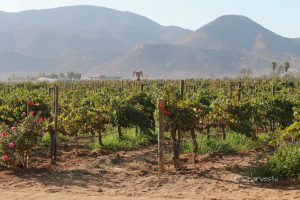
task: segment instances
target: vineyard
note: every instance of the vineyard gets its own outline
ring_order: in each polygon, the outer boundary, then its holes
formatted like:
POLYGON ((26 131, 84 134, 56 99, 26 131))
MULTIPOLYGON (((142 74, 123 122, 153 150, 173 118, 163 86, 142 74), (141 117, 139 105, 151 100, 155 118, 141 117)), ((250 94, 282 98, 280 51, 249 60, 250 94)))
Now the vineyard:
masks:
MULTIPOLYGON (((46 83, 0 83, 0 154, 1 158, 0 169, 19 168, 24 169, 38 167, 39 158, 49 160, 53 166, 61 161, 63 156, 62 151, 68 148, 74 148, 73 155, 81 156, 83 148, 98 155, 122 151, 141 151, 148 148, 154 148, 155 160, 151 160, 154 172, 164 173, 184 171, 191 165, 201 164, 203 155, 231 155, 251 150, 264 153, 266 159, 258 166, 250 170, 252 175, 262 177, 268 177, 273 176, 280 180, 299 180, 300 170, 300 80, 289 78, 255 78, 251 79, 214 79, 164 80, 120 81, 90 81, 46 83), (157 157, 168 166, 165 170, 157 161, 157 157)), ((113 160, 122 159, 117 157, 113 160)))

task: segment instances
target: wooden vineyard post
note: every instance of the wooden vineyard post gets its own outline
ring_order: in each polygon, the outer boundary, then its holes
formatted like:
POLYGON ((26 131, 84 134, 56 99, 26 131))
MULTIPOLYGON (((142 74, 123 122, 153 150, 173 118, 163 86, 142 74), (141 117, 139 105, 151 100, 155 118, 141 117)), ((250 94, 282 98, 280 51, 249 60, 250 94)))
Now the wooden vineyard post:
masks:
POLYGON ((238 101, 242 100, 241 99, 241 90, 242 90, 241 86, 241 82, 238 82, 238 101))
MULTIPOLYGON (((271 129, 273 133, 275 130, 275 120, 274 115, 271 120, 271 129)), ((276 92, 275 84, 273 84, 272 87, 272 96, 275 96, 276 92)))
POLYGON ((184 98, 184 80, 181 80, 180 85, 180 95, 182 101, 184 98))
POLYGON ((224 95, 227 96, 228 95, 228 91, 226 85, 227 84, 223 84, 224 95))
POLYGON ((140 85, 140 92, 143 93, 144 91, 144 84, 142 82, 140 85))
POLYGON ((275 84, 273 84, 272 87, 272 96, 275 96, 276 92, 275 84))
POLYGON ((164 114, 162 110, 160 109, 160 105, 163 105, 164 102, 163 99, 159 99, 158 106, 159 110, 158 115, 159 127, 158 144, 158 172, 160 173, 164 172, 164 138, 164 114))
POLYGON ((206 92, 208 88, 208 84, 207 81, 204 85, 204 88, 206 92))
POLYGON ((54 131, 52 145, 53 145, 52 148, 53 151, 52 156, 52 163, 55 164, 56 164, 57 158, 57 139, 58 123, 58 100, 59 90, 57 85, 55 85, 54 88, 54 131))
POLYGON ((197 91, 196 86, 197 85, 193 85, 193 97, 197 91))
POLYGON ((28 117, 31 111, 31 104, 32 100, 33 99, 29 98, 27 100, 27 115, 28 117))
POLYGON ((233 86, 233 85, 231 81, 230 82, 230 87, 229 91, 230 89, 229 93, 230 99, 232 99, 232 95, 233 91, 232 92, 233 86))

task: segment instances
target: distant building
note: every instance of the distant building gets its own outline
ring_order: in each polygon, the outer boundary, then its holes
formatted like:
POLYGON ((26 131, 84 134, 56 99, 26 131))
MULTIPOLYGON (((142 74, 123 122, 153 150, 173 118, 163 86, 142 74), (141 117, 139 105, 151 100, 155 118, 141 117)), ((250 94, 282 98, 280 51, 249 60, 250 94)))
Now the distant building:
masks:
POLYGON ((119 80, 123 77, 109 77, 105 75, 101 75, 97 77, 88 77, 88 80, 119 80))
POLYGON ((143 71, 134 71, 133 74, 133 78, 134 76, 137 81, 141 81, 141 77, 143 77, 144 76, 143 71))
POLYGON ((54 79, 42 77, 40 78, 38 78, 37 81, 42 82, 54 82, 58 80, 56 79, 54 79))

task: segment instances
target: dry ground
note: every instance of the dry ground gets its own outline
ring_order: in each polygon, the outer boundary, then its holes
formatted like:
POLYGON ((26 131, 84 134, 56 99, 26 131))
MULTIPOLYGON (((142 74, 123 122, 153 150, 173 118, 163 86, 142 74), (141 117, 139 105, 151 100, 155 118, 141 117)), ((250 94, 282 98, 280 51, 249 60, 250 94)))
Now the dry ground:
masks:
POLYGON ((156 146, 151 146, 139 151, 127 151, 112 152, 105 150, 93 151, 93 152, 81 149, 76 157, 74 150, 65 151, 60 155, 59 160, 56 166, 51 166, 48 159, 39 159, 36 165, 29 170, 12 169, 0 172, 0 200, 19 199, 45 200, 56 199, 78 199, 82 200, 86 199, 91 200, 98 199, 109 200, 114 199, 118 200, 137 199, 211 199, 300 199, 300 185, 281 182, 268 184, 244 182, 239 182, 237 177, 241 177, 246 169, 257 164, 265 158, 264 154, 260 152, 250 151, 232 155, 209 154, 203 155, 198 158, 200 162, 194 165, 187 158, 183 160, 185 168, 179 172, 174 172, 170 161, 167 162, 166 169, 166 173, 158 175, 156 171, 156 146))

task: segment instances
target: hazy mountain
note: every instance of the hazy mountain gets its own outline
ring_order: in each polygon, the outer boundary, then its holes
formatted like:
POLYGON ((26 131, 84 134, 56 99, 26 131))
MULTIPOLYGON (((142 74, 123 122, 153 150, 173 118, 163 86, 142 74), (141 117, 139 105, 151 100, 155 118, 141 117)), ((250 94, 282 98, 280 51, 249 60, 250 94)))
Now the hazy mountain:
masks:
POLYGON ((271 62, 275 61, 279 64, 289 60, 293 69, 300 69, 300 64, 298 61, 300 57, 300 47, 299 40, 286 38, 280 36, 268 30, 246 17, 234 15, 227 15, 219 18, 190 34, 185 38, 178 41, 172 45, 146 45, 136 48, 119 58, 100 67, 90 70, 94 73, 98 72, 109 73, 111 69, 120 74, 125 74, 133 70, 142 69, 151 76, 168 77, 193 77, 201 75, 207 75, 212 73, 216 75, 228 75, 237 74, 241 67, 252 68, 255 74, 270 73, 271 66, 271 62))
POLYGON ((59 64, 57 60, 55 59, 44 59, 33 57, 28 56, 21 54, 13 52, 2 52, 4 53, 0 53, 0 68, 1 72, 0 75, 0 79, 5 78, 12 75, 13 74, 21 74, 25 76, 35 73, 46 71, 52 71, 49 69, 52 69, 59 64))
MULTIPOLYGON (((172 43, 185 36, 191 32, 191 31, 177 27, 166 27, 158 24, 145 17, 128 12, 123 12, 101 7, 91 6, 72 6, 53 9, 24 11, 17 13, 12 13, 0 12, 0 53, 13 52, 16 57, 16 63, 13 55, 7 57, 13 66, 26 71, 45 69, 45 67, 41 66, 35 69, 34 67, 26 68, 18 56, 22 56, 28 58, 25 63, 28 63, 28 59, 32 61, 32 67, 40 64, 48 66, 46 63, 50 59, 55 61, 56 66, 49 67, 47 71, 64 71, 72 69, 84 72, 88 68, 104 63, 119 56, 135 46, 146 43, 154 44, 163 43, 172 43)), ((0 65, 1 72, 8 67, 5 65, 0 65)))
POLYGON ((229 67, 232 65, 236 65, 239 63, 236 63, 242 55, 229 51, 208 50, 191 48, 185 45, 170 44, 156 45, 142 45, 135 48, 126 54, 112 61, 90 70, 88 74, 103 74, 124 76, 128 79, 134 70, 143 70, 149 77, 166 78, 175 78, 190 77, 207 76, 211 73, 220 74, 232 74, 236 72, 229 67), (223 65, 219 65, 221 61, 223 65))
POLYGON ((15 73, 64 72, 72 70, 95 76, 100 74, 117 75, 129 78, 134 70, 142 70, 151 77, 187 77, 206 76, 212 73, 216 75, 235 75, 241 67, 253 68, 254 73, 269 73, 272 60, 281 63, 288 60, 291 64, 291 70, 300 70, 300 38, 291 39, 282 37, 268 30, 246 17, 234 15, 223 16, 202 27, 196 31, 192 31, 173 26, 165 27, 145 17, 128 12, 124 12, 95 6, 73 6, 42 10, 33 10, 14 13, 0 12, 0 78, 15 73))
POLYGON ((297 43, 300 43, 300 38, 297 38, 293 40, 297 43))
MULTIPOLYGON (((275 60, 279 63, 285 61, 290 61, 293 66, 300 69, 300 63, 294 63, 293 60, 300 57, 300 45, 295 42, 295 40, 280 36, 270 31, 248 18, 243 16, 233 15, 227 15, 219 18, 201 28, 194 33, 193 33, 181 42, 182 44, 190 46, 193 48, 212 49, 221 52, 231 52, 234 54, 241 54, 235 63, 239 65, 232 64, 231 68, 235 68, 235 71, 242 67, 248 67, 252 68, 258 72, 262 71, 263 72, 269 71, 270 63, 275 60)), ((222 67, 222 60, 220 60, 220 67, 222 67)), ((228 71, 228 66, 224 66, 228 71)))
POLYGON ((33 32, 38 31, 42 28, 47 31, 69 36, 70 35, 74 35, 92 39, 105 39, 109 38, 124 42, 130 45, 141 43, 173 42, 191 31, 175 27, 165 27, 158 24, 145 17, 129 12, 123 12, 101 7, 91 6, 72 6, 66 7, 52 9, 23 11, 19 13, 0 13, 0 26, 0 32, 15 31, 20 31, 20 30, 33 32))

